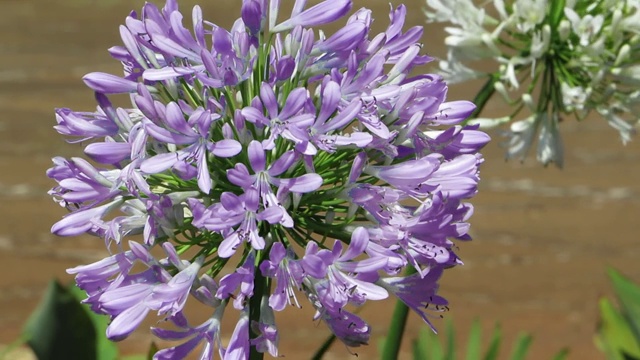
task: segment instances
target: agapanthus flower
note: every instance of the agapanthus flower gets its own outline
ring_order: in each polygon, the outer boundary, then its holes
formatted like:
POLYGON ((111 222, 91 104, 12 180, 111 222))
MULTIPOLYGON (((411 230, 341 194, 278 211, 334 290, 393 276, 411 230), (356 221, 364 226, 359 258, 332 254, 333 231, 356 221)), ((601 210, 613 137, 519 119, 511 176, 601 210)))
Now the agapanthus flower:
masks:
POLYGON ((363 8, 352 13, 335 34, 326 34, 312 27, 338 21, 352 11, 351 0, 325 0, 311 7, 297 0, 288 19, 278 22, 279 0, 243 0, 240 17, 228 31, 203 19, 200 7, 192 8, 193 30, 184 28, 176 0, 168 0, 162 9, 148 2, 139 13, 132 12, 120 28, 123 45, 110 48, 111 55, 123 64, 124 76, 90 72, 83 80, 96 94, 98 109, 94 112, 56 111, 56 130, 73 142, 82 142, 89 159, 56 157, 48 175, 59 184, 49 193, 71 212, 53 226, 52 232, 65 237, 88 233, 102 238, 112 256, 95 263, 70 269, 93 311, 112 318, 106 334, 114 342, 128 337, 153 312, 172 323, 172 328, 152 327, 153 335, 176 345, 157 351, 155 359, 181 359, 200 348, 199 359, 248 357, 252 349, 279 357, 278 344, 288 333, 276 325, 277 313, 289 307, 300 307, 305 296, 317 311, 315 317, 348 346, 360 346, 369 342, 372 327, 351 308, 393 296, 405 302, 429 324, 431 309, 421 307, 428 303, 446 303, 436 295, 441 271, 462 263, 454 252, 456 239, 467 240, 472 207, 465 202, 477 193, 480 150, 490 138, 476 127, 459 125, 475 108, 469 101, 446 101, 447 85, 439 75, 409 75, 432 58, 420 54, 422 29, 416 26, 403 33, 406 7, 391 8, 389 25, 383 34, 371 34, 372 12, 363 8), (184 310, 195 300, 212 309, 209 319, 187 319, 184 310), (111 94, 128 94, 132 104, 117 109, 108 99, 111 94), (221 319, 236 310, 238 319, 234 330, 223 328, 221 319), (414 267, 418 274, 402 277, 403 268, 414 267), (231 334, 229 343, 222 344, 223 333, 231 334), (141 233, 141 241, 130 238, 141 233), (231 272, 226 264, 237 264, 231 272))
POLYGON ((447 59, 440 62, 440 71, 447 81, 455 83, 484 77, 488 80, 478 95, 476 117, 493 93, 499 93, 514 111, 494 119, 470 119, 468 123, 477 123, 486 129, 510 122, 505 143, 507 159, 514 158, 524 160, 530 149, 537 143, 536 156, 538 161, 546 165, 550 163, 563 167, 563 147, 559 129, 561 121, 572 116, 581 120, 595 110, 613 128, 618 131, 623 143, 627 143, 636 132, 640 117, 637 86, 640 82, 640 56, 632 50, 639 42, 637 21, 640 15, 640 4, 637 0, 571 1, 525 0, 497 0, 486 2, 479 8, 470 0, 443 1, 439 0, 425 0, 429 8, 426 12, 429 21, 448 22, 453 25, 444 29, 449 33, 445 41, 448 50, 447 59), (473 60, 494 59, 494 70, 486 71, 474 70, 473 60), (485 8, 491 2, 497 16, 493 18, 485 8), (522 109, 529 114, 520 115, 522 109))

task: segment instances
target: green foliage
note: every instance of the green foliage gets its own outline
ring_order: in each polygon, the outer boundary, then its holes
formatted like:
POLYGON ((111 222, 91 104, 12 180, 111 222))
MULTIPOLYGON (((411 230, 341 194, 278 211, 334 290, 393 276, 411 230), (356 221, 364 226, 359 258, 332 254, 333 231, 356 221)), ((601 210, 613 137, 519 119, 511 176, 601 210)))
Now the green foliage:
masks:
POLYGON ((113 344, 108 344, 103 331, 106 326, 100 323, 100 319, 96 316, 91 316, 88 308, 80 303, 79 293, 61 285, 56 281, 51 281, 40 303, 28 320, 23 330, 23 337, 35 353, 39 360, 74 359, 85 359, 114 360, 117 356, 117 350, 113 344))
POLYGON ((605 353, 608 360, 636 360, 640 359, 640 287, 632 282, 615 270, 609 269, 608 274, 614 289, 617 298, 620 304, 620 309, 617 309, 607 298, 602 298, 599 303, 600 313, 600 322, 598 326, 598 333, 595 339, 596 344, 599 349, 605 353))
MULTIPOLYGON (((446 335, 437 335, 427 328, 423 328, 420 332, 418 337, 413 344, 413 358, 416 360, 454 360, 458 359, 456 351, 462 348, 456 346, 455 333, 453 326, 449 323, 446 330, 446 335), (440 343, 444 341, 444 346, 440 343)), ((486 352, 482 353, 482 337, 480 324, 477 320, 473 323, 466 347, 466 354, 464 359, 469 360, 493 360, 498 359, 500 352, 500 347, 502 340, 502 335, 499 325, 495 326, 488 346, 486 352)), ((529 335, 524 334, 519 336, 514 345, 509 360, 524 360, 527 353, 533 337, 529 335)), ((563 350, 554 357, 554 360, 564 360, 568 354, 568 350, 563 350)))

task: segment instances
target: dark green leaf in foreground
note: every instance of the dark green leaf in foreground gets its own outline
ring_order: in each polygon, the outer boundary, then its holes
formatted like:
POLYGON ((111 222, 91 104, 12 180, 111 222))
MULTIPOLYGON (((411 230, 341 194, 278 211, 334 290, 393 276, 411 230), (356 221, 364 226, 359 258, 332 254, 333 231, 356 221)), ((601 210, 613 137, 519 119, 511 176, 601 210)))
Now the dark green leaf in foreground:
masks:
POLYGON ((56 281, 51 281, 40 303, 28 320, 23 331, 29 345, 35 353, 39 360, 80 359, 96 359, 96 331, 91 320, 83 307, 71 292, 56 281))
MULTIPOLYGON (((114 360, 118 358, 118 349, 115 343, 107 339, 106 334, 106 330, 109 324, 109 317, 104 315, 99 315, 90 310, 90 306, 82 304, 82 307, 91 321, 96 335, 96 344, 97 360, 114 360)), ((74 296, 77 302, 79 303, 86 298, 86 293, 73 284, 69 286, 69 290, 74 296)))

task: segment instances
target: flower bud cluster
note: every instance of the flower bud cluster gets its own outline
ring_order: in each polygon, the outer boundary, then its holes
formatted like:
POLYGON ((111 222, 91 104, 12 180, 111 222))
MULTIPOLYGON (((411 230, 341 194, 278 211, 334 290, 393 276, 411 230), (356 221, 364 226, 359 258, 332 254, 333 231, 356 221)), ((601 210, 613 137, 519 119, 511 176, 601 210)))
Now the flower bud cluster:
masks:
POLYGON ((58 108, 56 130, 73 142, 82 143, 87 159, 56 157, 47 175, 57 182, 50 195, 71 212, 51 227, 54 235, 71 236, 87 233, 100 237, 113 255, 95 263, 70 269, 93 311, 112 317, 106 334, 111 341, 127 338, 152 311, 173 323, 173 328, 152 327, 153 335, 178 344, 155 353, 155 359, 181 359, 199 347, 199 358, 245 359, 251 350, 278 356, 279 333, 274 314, 292 305, 300 306, 296 296, 304 295, 317 311, 315 318, 322 320, 337 337, 350 347, 368 343, 371 327, 349 309, 395 294, 430 324, 430 317, 444 308, 424 306, 447 304, 436 292, 442 270, 462 263, 453 251, 455 239, 467 240, 472 206, 464 202, 477 193, 478 169, 483 160, 478 152, 490 138, 476 126, 458 126, 475 108, 469 101, 445 101, 447 85, 439 75, 409 75, 431 58, 420 54, 422 29, 416 26, 403 33, 406 7, 391 8, 389 25, 384 33, 371 36, 372 13, 364 8, 350 14, 340 30, 328 37, 312 27, 336 21, 351 12, 351 0, 327 0, 310 7, 297 0, 289 18, 278 23, 279 1, 243 0, 240 17, 229 31, 205 20, 198 5, 192 10, 192 30, 185 27, 176 0, 168 0, 162 9, 148 2, 139 13, 132 12, 120 29, 123 45, 110 48, 111 55, 123 64, 124 76, 93 72, 84 77, 85 84, 95 92, 98 108, 92 113, 58 108), (240 312, 229 344, 221 342, 221 321, 229 307, 240 312), (210 317, 194 323, 183 312, 191 300, 211 307, 210 317), (127 107, 116 107, 110 94, 127 94, 131 102, 127 107), (402 277, 403 268, 414 267, 418 273, 402 277))
MULTIPOLYGON (((537 137, 537 160, 545 165, 553 161, 559 167, 563 162, 562 140, 558 131, 560 121, 569 114, 581 120, 594 110, 620 133, 623 143, 630 141, 640 118, 640 93, 637 89, 640 82, 640 55, 634 50, 640 43, 640 0, 604 0, 598 1, 576 0, 551 1, 545 0, 496 0, 492 2, 497 17, 490 16, 484 7, 476 7, 471 0, 426 0, 430 9, 426 15, 430 21, 448 22, 453 25, 445 29, 449 34, 445 41, 448 48, 447 59, 440 62, 441 73, 448 82, 461 82, 477 78, 487 77, 487 83, 477 98, 485 101, 496 91, 516 110, 507 117, 510 124, 507 145, 507 158, 518 158, 523 160, 537 137), (471 61, 493 59, 495 63, 495 71, 484 72, 472 69, 471 61), (529 113, 524 120, 516 120, 525 108, 529 113), (523 96, 530 96, 530 103, 523 96)), ((477 123, 487 126, 496 126, 505 122, 503 118, 495 119, 480 118, 477 123)), ((483 104, 476 101, 480 111, 483 104)))

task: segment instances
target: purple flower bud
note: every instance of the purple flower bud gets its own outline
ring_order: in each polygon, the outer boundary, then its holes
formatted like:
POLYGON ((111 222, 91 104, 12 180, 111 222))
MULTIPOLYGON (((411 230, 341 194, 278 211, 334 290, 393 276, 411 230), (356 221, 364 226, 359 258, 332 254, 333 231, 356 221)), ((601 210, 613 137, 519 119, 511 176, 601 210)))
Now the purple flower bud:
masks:
POLYGON ((334 21, 345 15, 352 7, 352 0, 326 0, 306 10, 294 15, 289 19, 281 23, 270 29, 273 32, 282 32, 292 29, 297 26, 301 26, 308 27, 326 24, 334 21))
POLYGON ((88 87, 97 92, 105 94, 114 94, 136 92, 139 83, 133 81, 127 80, 117 76, 105 73, 97 72, 93 72, 84 76, 83 80, 88 87))
POLYGON ((439 155, 429 155, 420 159, 407 161, 397 165, 385 166, 367 166, 364 171, 385 181, 394 186, 399 187, 416 186, 428 179, 435 170, 439 167, 440 163, 439 155))
POLYGON ((131 153, 131 144, 124 142, 98 142, 87 145, 84 152, 97 162, 105 164, 116 164, 128 158, 131 153))
POLYGON ((283 81, 289 79, 293 74, 296 66, 295 59, 288 55, 278 60, 276 64, 276 79, 279 81, 283 81))
POLYGON ((245 0, 242 5, 241 12, 242 19, 252 35, 254 36, 260 32, 263 26, 263 23, 266 17, 266 12, 261 7, 261 3, 256 0, 245 0))
POLYGON ((114 136, 119 130, 117 125, 105 116, 99 113, 82 113, 74 112, 69 109, 56 109, 56 118, 58 125, 53 127, 62 135, 77 136, 81 138, 70 142, 79 142, 96 137, 107 136, 114 136))
POLYGON ((366 33, 367 29, 366 25, 361 22, 354 22, 347 25, 339 30, 329 38, 317 44, 315 51, 311 54, 329 52, 341 52, 350 51, 360 45, 366 33))
POLYGON ((432 123, 440 125, 451 125, 458 124, 469 116, 475 110, 476 106, 472 102, 466 101, 454 101, 450 102, 442 103, 439 109, 437 114, 432 116, 432 123))

